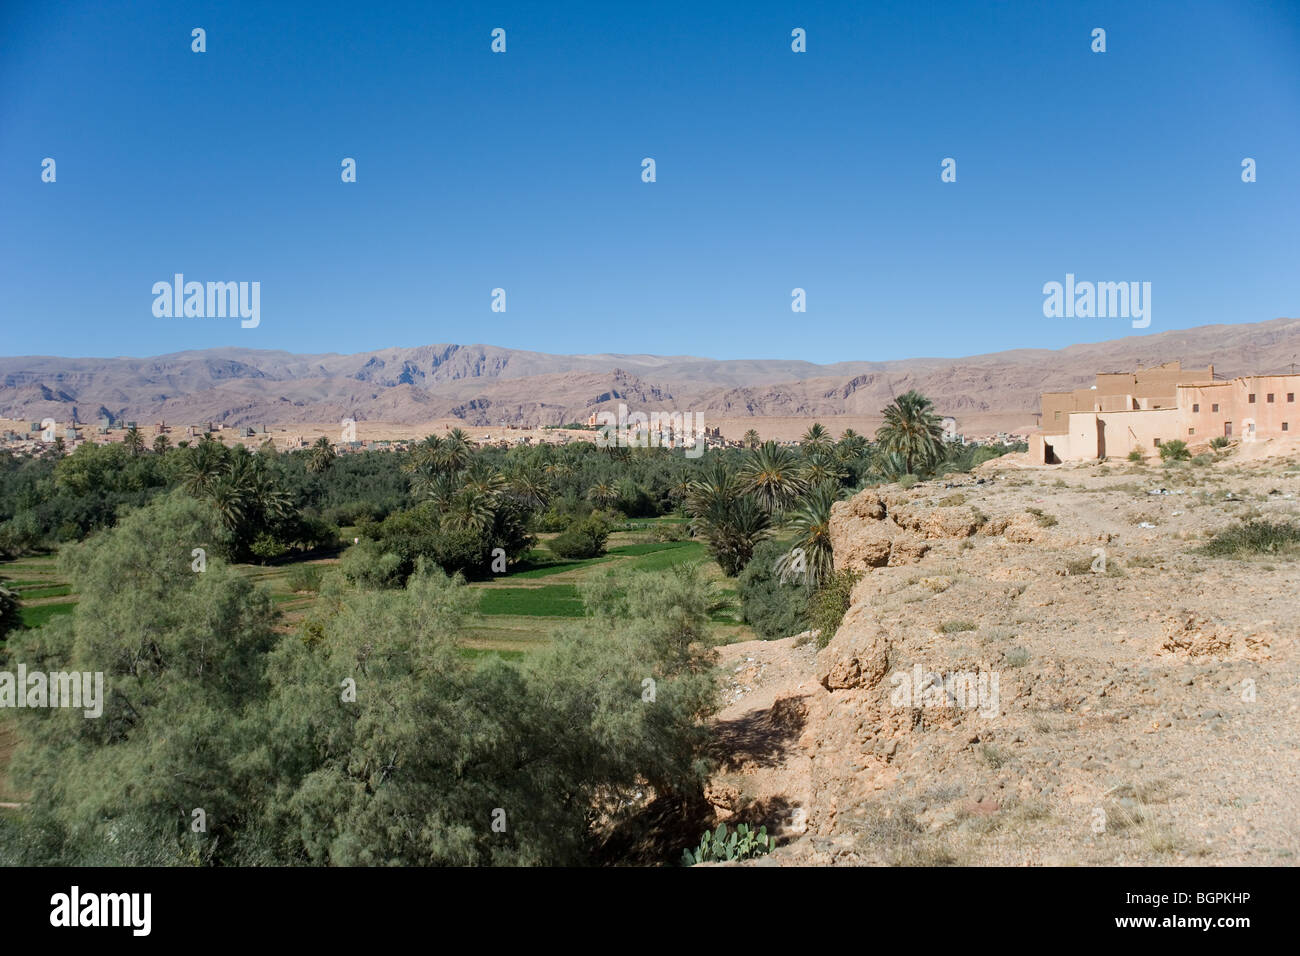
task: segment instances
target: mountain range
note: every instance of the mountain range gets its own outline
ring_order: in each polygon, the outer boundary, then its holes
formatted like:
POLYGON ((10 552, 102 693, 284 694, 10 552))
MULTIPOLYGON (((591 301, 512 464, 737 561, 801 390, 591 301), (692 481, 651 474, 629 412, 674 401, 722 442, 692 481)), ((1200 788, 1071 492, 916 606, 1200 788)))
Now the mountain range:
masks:
POLYGON ((25 356, 0 358, 0 416, 15 419, 95 422, 101 415, 144 422, 223 422, 230 426, 332 422, 343 418, 413 424, 453 418, 472 426, 507 424, 559 425, 623 403, 632 409, 698 411, 709 421, 772 417, 873 416, 897 394, 916 388, 934 400, 937 412, 968 422, 1031 423, 1041 392, 1089 386, 1098 371, 1123 371, 1177 359, 1191 367, 1213 363, 1220 376, 1289 371, 1300 353, 1300 319, 1281 318, 1257 323, 1212 325, 1071 346, 1060 350, 1020 349, 959 358, 918 358, 878 362, 850 361, 824 365, 792 360, 718 360, 686 355, 612 354, 558 355, 483 345, 442 344, 341 355, 226 348, 182 352, 146 358, 76 358, 25 356))

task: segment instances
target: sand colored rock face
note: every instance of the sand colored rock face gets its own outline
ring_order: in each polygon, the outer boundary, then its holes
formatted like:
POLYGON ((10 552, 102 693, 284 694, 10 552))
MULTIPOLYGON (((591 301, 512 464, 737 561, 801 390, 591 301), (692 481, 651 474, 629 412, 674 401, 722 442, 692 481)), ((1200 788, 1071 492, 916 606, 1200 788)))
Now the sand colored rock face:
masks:
POLYGON ((1197 551, 1211 534, 1251 519, 1300 522, 1300 456, 1238 456, 1233 451, 1206 465, 1170 469, 1114 462, 1031 468, 1015 460, 909 489, 871 489, 833 507, 831 525, 836 567, 862 571, 843 622, 822 651, 807 636, 723 647, 737 689, 718 725, 744 746, 715 780, 719 818, 768 824, 784 841, 764 865, 1217 865, 1291 865, 1300 853, 1300 759, 1295 743, 1300 709, 1288 689, 1300 685, 1300 559, 1293 555, 1215 558, 1197 551))

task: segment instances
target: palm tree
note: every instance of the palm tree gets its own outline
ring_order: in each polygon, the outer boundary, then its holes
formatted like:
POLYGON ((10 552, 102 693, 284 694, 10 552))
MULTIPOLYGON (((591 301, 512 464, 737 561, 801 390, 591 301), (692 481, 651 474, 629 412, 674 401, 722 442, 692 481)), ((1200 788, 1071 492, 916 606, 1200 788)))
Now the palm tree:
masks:
POLYGON ((825 454, 831 450, 834 443, 828 430, 819 423, 814 423, 808 430, 801 439, 801 449, 805 455, 812 456, 825 454))
POLYGON ((225 448, 205 433, 198 443, 186 449, 186 456, 181 468, 181 480, 190 493, 197 496, 202 496, 207 494, 225 467, 225 448))
POLYGON ((749 451, 738 473, 744 492, 753 494, 769 513, 775 513, 789 506, 804 489, 804 481, 800 474, 798 458, 791 449, 777 445, 775 441, 769 441, 749 451))
POLYGON ((795 559, 796 549, 801 556, 804 584, 810 588, 815 588, 828 578, 833 571, 833 554, 830 535, 830 523, 831 507, 838 498, 839 490, 835 484, 825 483, 817 486, 799 502, 789 515, 790 525, 797 534, 791 550, 778 561, 777 572, 783 577, 798 573, 795 559))
POLYGON ((525 465, 520 467, 510 476, 508 484, 509 490, 524 503, 533 508, 544 508, 550 501, 553 491, 544 471, 534 466, 525 465))
POLYGON ((845 429, 836 447, 836 457, 843 462, 852 461, 861 457, 868 447, 868 440, 851 429, 845 429))
POLYGON ((752 428, 746 431, 742 439, 742 443, 746 448, 751 449, 757 448, 761 442, 759 434, 756 430, 752 428))
POLYGON ((835 459, 829 455, 818 455, 807 460, 804 464, 802 475, 805 486, 809 488, 813 488, 828 482, 836 484, 843 478, 845 473, 838 465, 835 459))
POLYGON ((702 471, 699 477, 691 485, 687 500, 687 508, 692 517, 691 525, 693 533, 705 539, 711 554, 729 577, 738 574, 749 561, 757 544, 771 533, 771 515, 756 498, 744 492, 745 483, 720 459, 713 459, 702 471))
POLYGON ((319 474, 329 469, 334 462, 335 454, 332 444, 327 436, 321 436, 311 447, 306 467, 308 471, 319 474))
POLYGON ((140 455, 144 450, 145 444, 142 434, 137 426, 131 425, 127 430, 124 436, 123 443, 132 455, 140 455))
POLYGON ((902 456, 909 474, 914 474, 916 468, 931 464, 942 458, 942 426, 939 418, 933 411, 933 402, 915 390, 910 390, 897 398, 883 410, 884 424, 877 430, 877 438, 886 453, 896 453, 902 456))
POLYGON ((153 450, 156 454, 164 454, 170 447, 170 439, 164 434, 158 434, 155 438, 152 444, 153 450))
POLYGON ((420 469, 435 470, 441 465, 441 447, 444 439, 436 435, 429 435, 412 448, 411 455, 405 466, 406 470, 414 472, 420 469))
POLYGON ((599 508, 606 509, 610 507, 618 500, 619 494, 614 484, 606 479, 599 479, 587 490, 586 498, 599 508))
POLYGON ((458 427, 452 430, 441 443, 438 454, 438 460, 442 468, 454 474, 464 468, 473 455, 473 449, 470 443, 468 434, 458 427))

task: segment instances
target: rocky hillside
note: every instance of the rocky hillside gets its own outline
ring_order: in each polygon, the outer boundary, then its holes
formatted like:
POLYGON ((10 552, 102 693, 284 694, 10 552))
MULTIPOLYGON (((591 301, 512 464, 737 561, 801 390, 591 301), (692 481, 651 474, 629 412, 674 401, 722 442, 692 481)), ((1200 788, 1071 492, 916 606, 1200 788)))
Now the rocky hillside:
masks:
POLYGON ((956 359, 914 359, 885 362, 854 361, 828 365, 776 360, 712 360, 688 356, 614 355, 552 355, 480 345, 435 345, 343 355, 306 355, 246 349, 218 349, 145 358, 65 358, 42 356, 0 357, 0 417, 95 421, 103 411, 124 419, 182 422, 216 419, 234 425, 321 423, 352 417, 358 420, 418 423, 453 417, 471 425, 566 423, 619 403, 702 412, 708 422, 750 417, 873 415, 896 395, 914 387, 933 397, 940 412, 968 420, 1031 423, 1040 392, 1088 385, 1096 372, 1178 359, 1192 366, 1213 362, 1222 374, 1285 370, 1300 351, 1300 319, 1279 319, 1255 324, 1209 326, 1049 350, 1020 350, 956 359))
POLYGON ((1196 550, 1209 536, 1251 517, 1300 520, 1300 451, 1293 445, 1230 452, 1212 463, 1175 467, 1087 464, 1038 469, 999 459, 960 481, 869 491, 836 506, 832 528, 837 566, 862 571, 848 614, 824 650, 804 636, 724 647, 726 708, 716 725, 721 749, 728 755, 708 794, 719 819, 770 824, 785 835, 768 864, 1294 864, 1300 845, 1300 711, 1291 691, 1300 681, 1300 602, 1297 557, 1207 557, 1196 550))

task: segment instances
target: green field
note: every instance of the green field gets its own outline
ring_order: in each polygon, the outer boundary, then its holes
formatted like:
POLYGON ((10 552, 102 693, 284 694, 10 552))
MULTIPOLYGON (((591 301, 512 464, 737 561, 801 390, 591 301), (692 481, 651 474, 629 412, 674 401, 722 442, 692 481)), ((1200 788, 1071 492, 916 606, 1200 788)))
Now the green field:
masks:
MULTIPOLYGON (((695 567, 702 576, 719 582, 719 593, 726 605, 710 615, 723 641, 752 639, 752 632, 741 623, 737 593, 723 577, 702 543, 695 541, 660 541, 653 539, 656 527, 681 524, 681 518, 640 519, 611 534, 606 555, 584 560, 561 560, 541 542, 511 572, 467 586, 480 592, 478 610, 467 624, 464 643, 467 656, 497 653, 506 659, 519 659, 524 653, 549 643, 556 630, 584 616, 579 586, 594 575, 622 576, 640 571, 657 571, 683 565, 695 567)), ((44 555, 0 563, 0 574, 21 596, 23 623, 37 628, 56 616, 72 612, 78 599, 68 582, 59 579, 55 555, 44 555)), ((292 591, 287 579, 296 564, 309 563, 328 569, 337 559, 266 565, 240 565, 252 581, 268 589, 286 631, 292 630, 316 603, 316 593, 292 591)))

